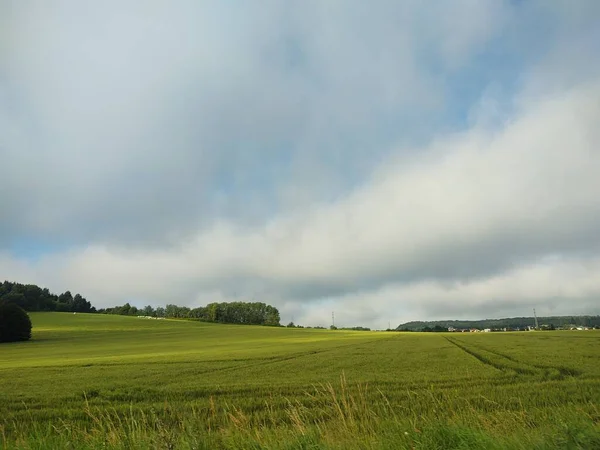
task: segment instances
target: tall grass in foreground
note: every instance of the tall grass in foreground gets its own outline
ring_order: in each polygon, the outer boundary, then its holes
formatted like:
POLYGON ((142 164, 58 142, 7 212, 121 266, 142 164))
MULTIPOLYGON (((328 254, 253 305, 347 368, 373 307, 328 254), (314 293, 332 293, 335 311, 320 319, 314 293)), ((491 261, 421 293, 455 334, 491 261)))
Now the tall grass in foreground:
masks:
POLYGON ((600 449, 600 412, 595 404, 576 410, 554 405, 552 414, 548 416, 548 404, 543 408, 543 421, 538 417, 542 410, 529 409, 522 405, 519 409, 494 411, 492 407, 489 414, 482 414, 481 409, 465 401, 460 408, 453 409, 458 403, 451 393, 417 392, 413 396, 430 396, 431 411, 426 415, 419 409, 393 407, 381 391, 371 392, 367 384, 350 384, 342 374, 339 384, 328 383, 317 386, 303 397, 288 400, 283 416, 268 400, 264 406, 265 414, 258 414, 227 403, 221 404, 211 396, 206 407, 193 407, 186 411, 172 407, 167 402, 160 408, 143 409, 130 406, 128 410, 92 406, 86 397, 82 406, 87 419, 85 423, 60 420, 53 424, 19 423, 0 425, 0 444, 7 449, 278 449, 554 449, 600 449))

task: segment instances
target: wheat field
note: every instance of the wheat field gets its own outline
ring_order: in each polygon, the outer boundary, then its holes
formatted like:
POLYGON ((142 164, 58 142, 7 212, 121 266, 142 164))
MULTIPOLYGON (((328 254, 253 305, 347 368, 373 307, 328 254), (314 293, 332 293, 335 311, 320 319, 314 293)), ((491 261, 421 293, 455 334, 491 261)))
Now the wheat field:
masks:
POLYGON ((600 331, 573 331, 505 333, 420 333, 368 332, 225 325, 179 320, 162 320, 93 314, 31 313, 34 335, 30 342, 0 345, 0 445, 6 449, 82 448, 147 449, 251 448, 255 449, 404 448, 528 448, 600 448, 600 331))

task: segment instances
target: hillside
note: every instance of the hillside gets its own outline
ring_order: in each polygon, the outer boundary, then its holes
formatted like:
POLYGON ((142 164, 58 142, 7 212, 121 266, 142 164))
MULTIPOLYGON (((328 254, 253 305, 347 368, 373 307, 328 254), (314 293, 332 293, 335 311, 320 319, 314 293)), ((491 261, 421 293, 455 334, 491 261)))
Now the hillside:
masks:
MULTIPOLYGON (((473 328, 480 329, 501 329, 505 328, 516 329, 526 329, 527 327, 535 325, 535 317, 517 317, 515 318, 489 319, 479 320, 451 320, 429 321, 413 321, 401 324, 395 330, 420 331, 427 327, 432 328, 437 326, 445 328, 452 327, 456 329, 469 329, 473 328)), ((553 326, 557 328, 565 327, 570 325, 591 327, 600 326, 600 316, 551 316, 549 317, 538 317, 538 322, 540 326, 553 326)))
POLYGON ((596 405, 600 402, 600 369, 598 365, 600 332, 436 334, 327 330, 219 324, 185 320, 95 314, 31 313, 34 337, 27 343, 3 344, 0 350, 0 448, 187 449, 192 448, 347 449, 513 448, 520 449, 596 448, 600 438, 596 405))

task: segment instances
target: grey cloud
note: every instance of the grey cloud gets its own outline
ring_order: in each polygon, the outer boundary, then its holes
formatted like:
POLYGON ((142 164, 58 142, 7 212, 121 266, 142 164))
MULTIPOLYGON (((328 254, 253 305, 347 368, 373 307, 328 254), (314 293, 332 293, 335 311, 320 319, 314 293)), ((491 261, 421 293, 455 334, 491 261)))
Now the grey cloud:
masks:
POLYGON ((414 320, 470 319, 531 316, 533 307, 541 315, 600 314, 600 306, 597 301, 600 294, 600 285, 598 281, 599 259, 595 258, 545 258, 534 263, 466 282, 450 282, 444 283, 434 280, 411 283, 388 284, 374 290, 350 294, 333 299, 325 308, 315 308, 309 317, 313 320, 327 315, 325 310, 335 310, 337 316, 353 324, 367 323, 380 328, 384 328, 383 320, 388 320, 393 324, 414 320), (362 315, 361 307, 372 306, 377 313, 370 322, 361 321, 362 315))
MULTIPOLYGON (((1 88, 7 93, 1 116, 3 171, 3 242, 18 234, 39 234, 82 242, 171 243, 220 217, 256 223, 276 212, 311 203, 316 198, 338 198, 347 188, 363 181, 402 130, 427 120, 427 116, 442 104, 444 93, 418 58, 420 32, 425 35, 438 28, 429 20, 437 18, 416 4, 383 3, 376 8, 357 3, 300 2, 286 6, 275 1, 269 8, 232 7, 219 3, 168 5, 158 2, 143 6, 125 2, 85 5, 62 1, 49 8, 42 2, 9 2, 3 20, 3 73, 1 88), (389 128, 391 119, 405 123, 400 129, 389 128)), ((483 29, 465 24, 458 15, 444 18, 444 32, 429 41, 433 47, 446 34, 458 40, 451 53, 464 58, 493 33, 493 26, 483 29)), ((475 12, 487 17, 491 13, 483 7, 475 12)))

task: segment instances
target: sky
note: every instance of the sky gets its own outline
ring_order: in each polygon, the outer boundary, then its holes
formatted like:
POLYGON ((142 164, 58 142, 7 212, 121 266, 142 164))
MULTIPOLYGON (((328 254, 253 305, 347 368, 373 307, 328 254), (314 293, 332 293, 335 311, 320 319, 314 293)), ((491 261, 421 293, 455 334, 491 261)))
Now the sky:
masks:
POLYGON ((278 307, 283 322, 328 326, 335 311, 336 325, 387 328, 410 320, 475 319, 538 315, 600 314, 600 3, 596 0, 441 0, 435 3, 413 0, 341 1, 107 1, 101 2, 0 0, 0 278, 80 293, 96 306, 177 304, 193 307, 216 301, 262 301, 278 307))

